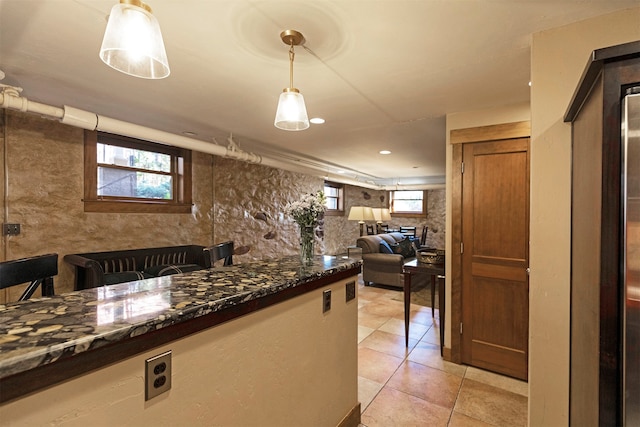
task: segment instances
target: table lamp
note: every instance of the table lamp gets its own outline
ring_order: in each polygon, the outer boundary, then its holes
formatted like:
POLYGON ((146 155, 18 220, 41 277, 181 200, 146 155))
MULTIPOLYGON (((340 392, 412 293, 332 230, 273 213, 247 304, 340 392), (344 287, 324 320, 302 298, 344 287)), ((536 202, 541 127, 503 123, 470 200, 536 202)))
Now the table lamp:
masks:
POLYGON ((391 218, 390 212, 388 208, 372 208, 373 213, 375 220, 377 224, 377 232, 380 233, 380 226, 384 221, 388 221, 392 219, 391 218))
POLYGON ((365 221, 375 220, 372 209, 373 208, 361 206, 354 206, 350 208, 348 220, 357 220, 360 225, 360 236, 364 236, 364 225, 365 221))

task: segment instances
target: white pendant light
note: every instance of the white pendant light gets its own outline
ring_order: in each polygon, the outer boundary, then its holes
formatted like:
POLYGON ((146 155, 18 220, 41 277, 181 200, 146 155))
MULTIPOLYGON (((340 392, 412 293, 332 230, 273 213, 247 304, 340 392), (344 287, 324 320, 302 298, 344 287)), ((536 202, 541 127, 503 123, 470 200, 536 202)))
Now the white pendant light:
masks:
POLYGON ((303 43, 305 40, 303 36, 300 32, 293 30, 285 30, 280 35, 283 42, 290 46, 289 54, 290 64, 290 86, 284 89, 282 94, 280 95, 274 123, 275 127, 283 130, 294 131, 305 130, 310 126, 303 96, 298 89, 293 87, 293 75, 294 47, 303 43))
POLYGON ((168 62, 160 28, 157 20, 148 5, 139 0, 122 0, 111 9, 99 55, 102 61, 109 66, 128 75, 149 79, 161 79, 167 77, 170 73, 168 62))

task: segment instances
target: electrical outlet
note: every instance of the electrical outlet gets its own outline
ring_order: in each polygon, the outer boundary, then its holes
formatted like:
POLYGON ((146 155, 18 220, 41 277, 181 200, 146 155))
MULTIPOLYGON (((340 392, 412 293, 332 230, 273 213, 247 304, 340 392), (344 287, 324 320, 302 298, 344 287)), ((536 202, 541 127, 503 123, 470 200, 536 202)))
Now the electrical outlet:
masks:
POLYGON ((323 314, 331 309, 331 290, 329 289, 324 291, 323 292, 323 314))
POLYGON ((171 350, 148 359, 145 362, 145 401, 149 400, 167 391, 171 388, 171 350))
POLYGON ((348 302, 354 299, 355 299, 356 295, 355 281, 351 281, 346 283, 346 302, 348 302))
POLYGON ((3 225, 2 234, 7 236, 18 235, 20 234, 20 224, 10 223, 4 223, 3 225))

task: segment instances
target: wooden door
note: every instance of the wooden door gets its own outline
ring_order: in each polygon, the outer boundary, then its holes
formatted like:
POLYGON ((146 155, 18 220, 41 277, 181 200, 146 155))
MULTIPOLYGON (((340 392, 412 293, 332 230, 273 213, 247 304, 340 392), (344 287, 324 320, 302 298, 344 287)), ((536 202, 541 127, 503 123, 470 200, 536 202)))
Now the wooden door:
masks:
POLYGON ((527 379, 528 350, 528 310, 529 220, 529 137, 505 140, 467 144, 463 145, 462 204, 462 343, 461 362, 522 379, 527 379))

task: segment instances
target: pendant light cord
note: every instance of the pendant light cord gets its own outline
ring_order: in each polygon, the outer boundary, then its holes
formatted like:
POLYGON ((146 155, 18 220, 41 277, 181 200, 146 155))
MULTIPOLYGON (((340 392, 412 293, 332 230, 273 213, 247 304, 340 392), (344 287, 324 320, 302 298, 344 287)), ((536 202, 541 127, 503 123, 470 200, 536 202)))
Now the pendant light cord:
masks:
POLYGON ((294 46, 292 41, 292 43, 289 51, 290 67, 290 88, 293 88, 293 63, 295 54, 294 51, 294 46))

